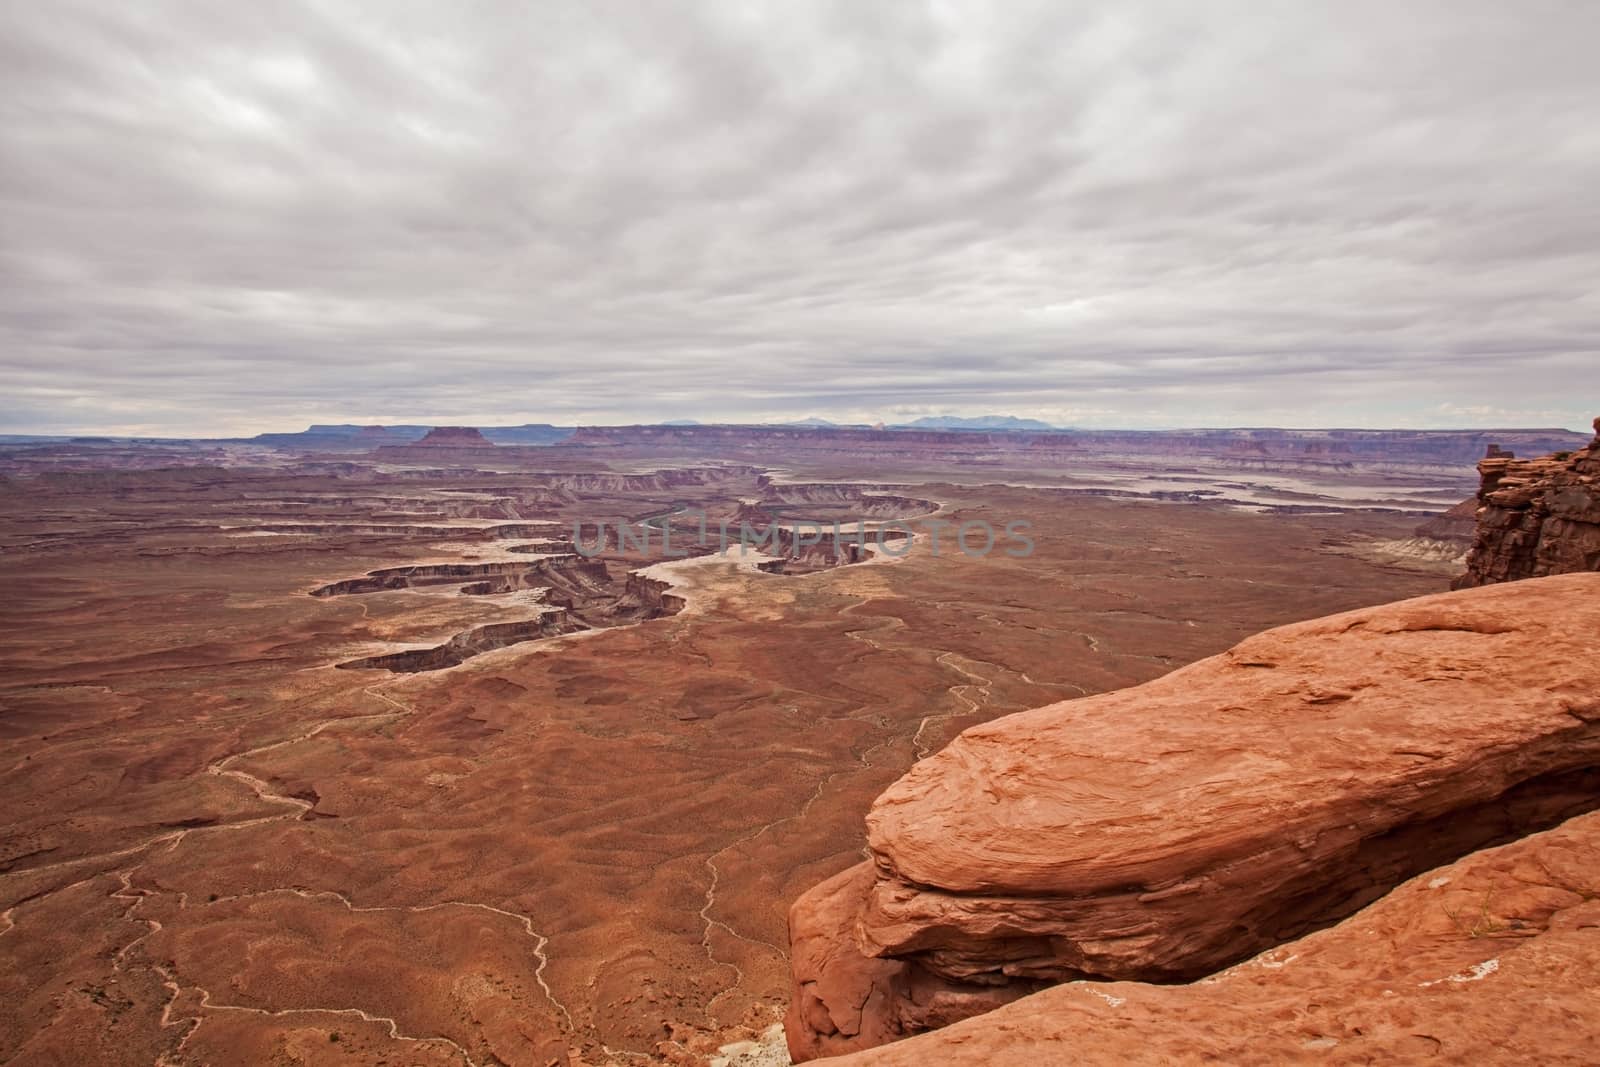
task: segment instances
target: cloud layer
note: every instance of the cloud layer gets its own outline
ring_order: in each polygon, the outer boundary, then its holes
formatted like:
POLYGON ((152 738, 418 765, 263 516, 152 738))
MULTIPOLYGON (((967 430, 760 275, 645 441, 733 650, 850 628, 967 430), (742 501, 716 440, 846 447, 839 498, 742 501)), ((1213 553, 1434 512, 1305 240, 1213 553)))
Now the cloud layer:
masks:
POLYGON ((862 3, 345 3, 0 3, 0 431, 237 433, 326 421, 450 422, 875 419, 1002 412, 1076 425, 1584 425, 1600 408, 1600 66, 1600 5, 1588 3, 862 3))

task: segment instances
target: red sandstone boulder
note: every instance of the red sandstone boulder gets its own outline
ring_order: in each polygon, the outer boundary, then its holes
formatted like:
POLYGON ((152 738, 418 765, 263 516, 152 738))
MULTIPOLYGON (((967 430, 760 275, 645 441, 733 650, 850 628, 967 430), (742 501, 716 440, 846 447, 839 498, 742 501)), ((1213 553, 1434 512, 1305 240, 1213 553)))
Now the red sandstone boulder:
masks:
POLYGON ((1600 1024, 1600 812, 1575 818, 1560 827, 1422 874, 1340 924, 1188 986, 1079 982, 1061 985, 946 1029, 834 1061, 841 1067, 1031 1067, 1049 1064, 1116 1065, 1222 1064, 1269 1067, 1289 1063, 1348 1064, 1594 1064, 1600 1024))
POLYGON ((986 987, 948 981, 901 960, 863 956, 854 938, 862 900, 872 891, 875 875, 873 864, 863 862, 820 884, 802 898, 805 907, 796 906, 790 917, 791 965, 796 975, 808 975, 802 994, 793 998, 785 1024, 792 1057, 798 1061, 883 1044, 907 1034, 929 1030, 998 1008, 1043 986, 1020 982, 986 987))
POLYGON ((1350 914, 1418 872, 1600 806, 1600 673, 1592 668, 1594 634, 1600 631, 1600 575, 1582 574, 1415 599, 1274 629, 1143 686, 1035 709, 972 728, 885 791, 867 817, 872 860, 800 897, 791 912, 795 988, 787 1032, 796 1059, 835 1054, 944 1024, 1052 984, 1086 977, 1172 982, 1200 977, 1350 914))

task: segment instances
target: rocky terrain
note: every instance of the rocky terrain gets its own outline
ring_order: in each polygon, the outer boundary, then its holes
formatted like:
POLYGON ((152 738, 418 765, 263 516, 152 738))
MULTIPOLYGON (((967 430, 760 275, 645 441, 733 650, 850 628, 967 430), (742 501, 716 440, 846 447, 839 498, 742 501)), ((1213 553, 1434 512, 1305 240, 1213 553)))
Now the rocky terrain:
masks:
POLYGON ((796 989, 787 1024, 795 1058, 837 1054, 947 1024, 1056 983, 1079 979, 1189 982, 1347 916, 1403 880, 1475 850, 1541 830, 1600 804, 1600 681, 1585 651, 1600 620, 1600 575, 1583 574, 1422 598, 1285 626, 1133 689, 1055 704, 971 728, 880 795, 867 818, 870 859, 798 899, 790 916, 796 989))
POLYGON ((1563 451, 1531 459, 1519 459, 1504 450, 1494 450, 1477 465, 1482 481, 1477 500, 1480 510, 1466 572, 1454 584, 1459 589, 1550 574, 1600 570, 1600 418, 1596 418, 1594 440, 1574 451, 1563 451))
POLYGON ((843 1067, 924 1067, 928 1064, 1021 1067, 1060 1063, 1094 1065, 1227 1063, 1253 1067, 1287 1064, 1593 1064, 1600 1006, 1600 813, 1589 813, 1533 836, 1479 852, 1416 877, 1345 921, 1189 985, 1156 985, 1133 982, 1070 982, 986 1014, 909 1040, 825 1062, 843 1067))
POLYGON ((794 991, 785 1026, 796 1060, 850 1053, 840 1063, 1234 1062, 1455 1060, 1588 1063, 1596 1029, 1599 822, 1600 678, 1589 666, 1588 637, 1600 620, 1600 419, 1594 443, 1527 461, 1491 445, 1479 496, 1427 521, 1394 546, 1473 545, 1456 592, 1300 623, 1254 636, 1229 651, 1130 690, 1053 705, 970 729, 881 794, 868 815, 869 858, 800 896, 790 914, 794 991))
POLYGON ((598 458, 589 447, 448 446, 400 463, 379 450, 330 456, 256 446, 29 445, 0 451, 1 731, 8 769, 0 787, 0 1062, 117 1064, 697 1064, 777 1023, 790 996, 787 903, 860 859, 863 812, 884 789, 967 727, 1067 696, 1120 690, 1218 652, 1264 627, 1442 589, 1442 576, 1353 557, 1343 545, 1404 535, 1422 515, 1350 509, 1265 514, 1217 503, 1079 495, 1052 488, 963 483, 878 461, 869 479, 725 456, 702 461, 598 458), (746 559, 704 543, 682 560, 611 541, 596 569, 569 562, 574 529, 625 520, 669 524, 676 545, 698 542, 701 522, 846 520, 856 512, 870 522, 904 516, 916 540, 904 558, 845 552, 791 533, 746 559), (931 552, 932 522, 1030 522, 1031 557, 931 552), (540 622, 562 596, 596 625, 578 632, 540 622))

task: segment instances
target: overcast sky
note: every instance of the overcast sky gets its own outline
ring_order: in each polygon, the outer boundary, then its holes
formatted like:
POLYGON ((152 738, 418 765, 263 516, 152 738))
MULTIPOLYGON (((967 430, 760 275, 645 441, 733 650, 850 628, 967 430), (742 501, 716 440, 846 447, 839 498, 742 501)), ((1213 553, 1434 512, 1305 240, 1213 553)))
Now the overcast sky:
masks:
POLYGON ((1587 426, 1600 400, 1600 2, 1075 4, 1064 0, 474 3, 0 0, 0 431, 227 434, 333 421, 450 423, 855 420, 1002 412, 1080 426, 1242 425, 1587 426))

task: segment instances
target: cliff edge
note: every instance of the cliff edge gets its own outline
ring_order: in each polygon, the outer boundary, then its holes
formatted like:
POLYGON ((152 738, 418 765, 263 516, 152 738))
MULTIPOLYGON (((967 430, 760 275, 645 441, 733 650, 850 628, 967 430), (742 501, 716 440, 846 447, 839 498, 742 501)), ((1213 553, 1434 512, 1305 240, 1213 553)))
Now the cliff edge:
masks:
POLYGON ((1346 921, 1191 985, 1079 982, 1057 986, 984 1016, 890 1045, 827 1062, 840 1067, 1035 1067, 1052 1064, 1116 1067, 1132 1065, 1219 1064, 1260 1067, 1299 1063, 1360 1064, 1592 1065, 1600 1008, 1600 813, 1579 816, 1550 831, 1478 853, 1419 876, 1346 921))
POLYGON ((1596 438, 1585 447, 1571 452, 1558 452, 1532 459, 1518 459, 1491 446, 1490 454, 1479 462, 1480 483, 1476 532, 1467 560, 1467 573, 1456 579, 1452 587, 1458 589, 1555 574, 1600 570, 1600 418, 1595 419, 1596 438))
MULTIPOLYGON (((1277 628, 1139 687, 1037 708, 972 728, 889 787, 867 815, 870 859, 803 894, 790 911, 793 994, 785 1031, 797 1061, 867 1049, 998 1009, 999 1014, 919 1039, 923 1063, 1042 1062, 1038 1041, 1066 1040, 1055 1059, 1125 1063, 1142 1027, 1183 1026, 1189 1002, 1216 996, 1223 969, 1345 919, 1415 876, 1600 808, 1600 675, 1592 669, 1594 634, 1600 631, 1600 574, 1571 574, 1429 596, 1277 628), (1105 1054, 1070 1033, 1086 1015, 1104 1019, 1105 1054), (1131 989, 1145 990, 1167 1008, 1138 1010, 1131 989)), ((1518 936, 1562 929, 1561 959, 1588 972, 1587 984, 1540 990, 1547 1005, 1592 988, 1600 947, 1589 898, 1552 881, 1540 925, 1517 912, 1518 936)), ((1347 980, 1366 990, 1455 988, 1454 971, 1409 978, 1445 960, 1422 953, 1395 974, 1383 968, 1386 949, 1346 932, 1347 980)), ((1500 920, 1492 902, 1478 910, 1450 897, 1471 942, 1500 920)), ((1531 942, 1518 987, 1540 981, 1531 942)), ((893 1046, 860 1062, 910 1063, 893 1046)), ((1322 996, 1310 967, 1309 991, 1336 1017, 1338 999, 1322 996)), ((1587 820, 1583 848, 1598 848, 1595 820, 1587 820)))

